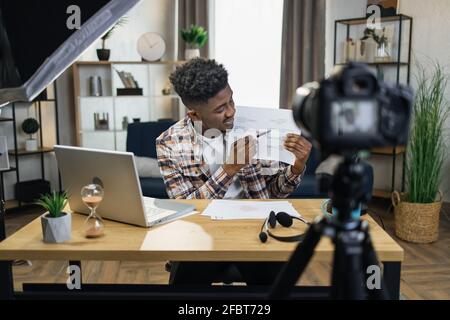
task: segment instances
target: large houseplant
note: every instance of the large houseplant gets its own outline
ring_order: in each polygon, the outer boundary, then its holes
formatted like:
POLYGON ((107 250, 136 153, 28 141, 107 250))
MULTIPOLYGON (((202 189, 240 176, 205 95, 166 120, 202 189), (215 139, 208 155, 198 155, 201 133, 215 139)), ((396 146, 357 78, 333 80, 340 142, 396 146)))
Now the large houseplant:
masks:
POLYGON ((208 34, 206 30, 202 27, 197 25, 191 25, 190 28, 186 29, 180 31, 182 39, 186 42, 187 46, 185 53, 185 59, 188 60, 200 56, 200 50, 206 43, 208 39, 208 34))
POLYGON ((439 64, 435 64, 432 73, 429 77, 423 67, 419 67, 418 86, 413 111, 413 117, 407 159, 407 185, 408 193, 404 195, 401 200, 398 194, 394 195, 396 234, 400 238, 411 242, 422 243, 429 243, 438 240, 439 217, 442 203, 442 195, 439 190, 439 186, 442 180, 442 170, 448 151, 445 142, 445 136, 446 132, 444 126, 449 114, 449 104, 445 97, 447 85, 447 77, 439 64))
POLYGON ((117 21, 115 25, 111 28, 101 37, 102 45, 101 49, 97 49, 97 55, 99 60, 102 61, 108 61, 110 56, 110 49, 106 49, 106 40, 107 40, 111 37, 113 33, 116 28, 124 25, 127 21, 127 17, 122 17, 117 21))
POLYGON ((54 191, 50 194, 44 195, 36 203, 48 211, 41 216, 41 222, 44 242, 49 243, 60 243, 71 239, 71 217, 69 213, 63 211, 66 205, 67 205, 68 197, 67 193, 58 193, 54 191))

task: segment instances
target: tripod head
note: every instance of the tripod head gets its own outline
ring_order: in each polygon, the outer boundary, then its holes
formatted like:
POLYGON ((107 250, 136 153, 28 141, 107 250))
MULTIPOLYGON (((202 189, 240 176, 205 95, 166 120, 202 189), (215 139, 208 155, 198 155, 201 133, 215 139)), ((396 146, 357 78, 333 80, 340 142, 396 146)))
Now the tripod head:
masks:
POLYGON ((365 169, 356 153, 345 154, 344 160, 338 167, 333 177, 330 190, 332 205, 337 211, 336 219, 341 223, 352 222, 352 212, 360 208, 361 204, 368 202, 371 196, 365 186, 368 182, 368 178, 365 174, 365 169))

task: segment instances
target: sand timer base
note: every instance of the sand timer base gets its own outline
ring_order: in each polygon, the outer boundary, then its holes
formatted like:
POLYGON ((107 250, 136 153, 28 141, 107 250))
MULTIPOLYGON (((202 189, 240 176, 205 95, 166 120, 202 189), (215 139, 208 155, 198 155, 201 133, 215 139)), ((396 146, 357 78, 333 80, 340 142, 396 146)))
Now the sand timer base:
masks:
POLYGON ((83 227, 83 233, 86 238, 96 238, 100 237, 104 235, 104 224, 102 220, 99 216, 91 214, 86 220, 83 227))

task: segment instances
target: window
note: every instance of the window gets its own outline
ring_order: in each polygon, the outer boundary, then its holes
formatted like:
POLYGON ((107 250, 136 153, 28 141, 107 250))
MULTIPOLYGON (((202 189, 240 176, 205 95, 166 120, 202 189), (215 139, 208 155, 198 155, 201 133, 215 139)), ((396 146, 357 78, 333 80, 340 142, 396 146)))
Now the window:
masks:
POLYGON ((234 98, 236 105, 247 106, 279 108, 280 80, 282 30, 283 0, 214 0, 211 12, 212 30, 212 56, 226 67, 230 74, 229 82, 234 92, 234 98))

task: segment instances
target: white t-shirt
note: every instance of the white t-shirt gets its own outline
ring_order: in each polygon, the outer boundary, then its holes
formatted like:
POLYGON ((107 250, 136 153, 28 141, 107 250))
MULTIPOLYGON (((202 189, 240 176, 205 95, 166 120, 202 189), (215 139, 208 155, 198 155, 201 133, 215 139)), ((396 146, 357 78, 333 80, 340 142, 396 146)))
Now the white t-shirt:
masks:
MULTIPOLYGON (((205 161, 209 167, 211 174, 215 173, 220 167, 224 165, 226 160, 225 147, 223 136, 211 139, 199 134, 198 136, 200 141, 203 145, 203 157, 205 161)), ((227 191, 224 196, 224 199, 241 199, 244 195, 244 191, 237 175, 235 175, 232 182, 229 186, 227 191)))

